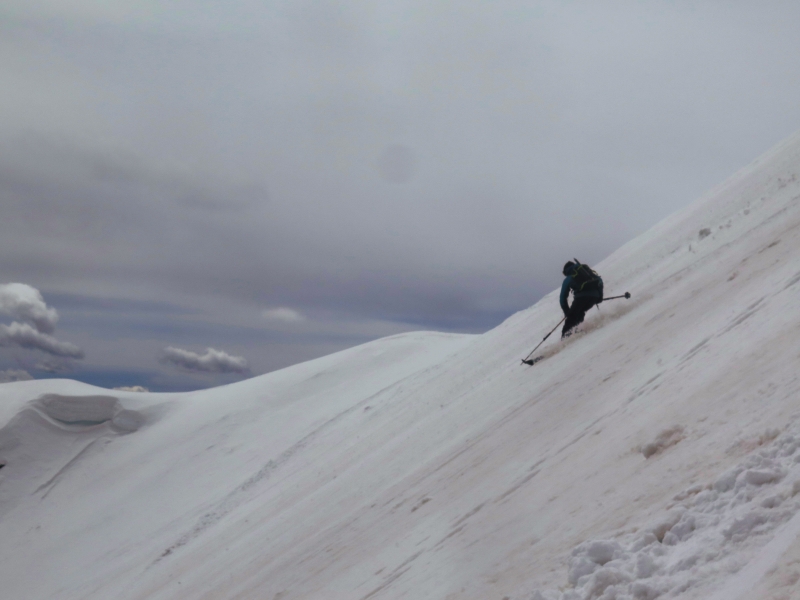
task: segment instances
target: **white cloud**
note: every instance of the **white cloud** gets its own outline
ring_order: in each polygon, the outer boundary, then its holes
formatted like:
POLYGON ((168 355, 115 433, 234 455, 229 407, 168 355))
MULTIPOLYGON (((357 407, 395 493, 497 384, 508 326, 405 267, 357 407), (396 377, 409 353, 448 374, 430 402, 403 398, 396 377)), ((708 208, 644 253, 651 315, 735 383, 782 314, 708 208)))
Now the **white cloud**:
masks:
POLYGON ((52 334, 59 317, 56 310, 47 306, 39 290, 29 285, 20 283, 11 283, 7 284, 0 284, 0 312, 14 318, 34 325, 39 332, 52 334))
POLYGON ((205 354, 201 355, 190 351, 172 347, 167 347, 164 351, 164 361, 186 370, 201 372, 218 373, 245 373, 249 369, 247 361, 242 357, 232 356, 223 351, 207 347, 205 354))
POLYGON ((0 346, 10 346, 14 345, 29 349, 37 349, 55 356, 80 359, 84 357, 84 351, 74 344, 67 342, 62 342, 50 335, 43 333, 26 323, 13 322, 9 325, 0 324, 0 346))
POLYGON ((0 383, 5 383, 9 382, 33 380, 34 379, 27 371, 19 369, 7 369, 9 370, 0 371, 0 383))
POLYGON ((293 323, 305 321, 306 317, 296 310, 286 307, 278 307, 271 309, 267 309, 262 312, 262 315, 265 319, 289 323, 293 323))
POLYGON ((114 390, 134 392, 149 392, 149 389, 143 386, 137 385, 132 386, 127 386, 113 387, 114 390))
POLYGON ((16 346, 28 349, 38 350, 57 357, 80 359, 84 357, 84 351, 76 345, 56 339, 52 334, 59 319, 57 311, 46 304, 39 290, 29 285, 21 283, 0 284, 0 313, 10 316, 16 320, 9 324, 0 324, 0 346, 16 346))

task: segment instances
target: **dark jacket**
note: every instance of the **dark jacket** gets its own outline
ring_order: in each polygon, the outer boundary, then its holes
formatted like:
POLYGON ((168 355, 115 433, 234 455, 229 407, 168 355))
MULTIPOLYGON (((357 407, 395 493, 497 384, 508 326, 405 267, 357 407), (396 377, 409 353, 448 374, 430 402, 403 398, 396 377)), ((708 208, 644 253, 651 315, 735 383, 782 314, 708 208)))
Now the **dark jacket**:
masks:
POLYGON ((562 284, 560 299, 560 304, 565 316, 569 310, 569 306, 567 301, 570 290, 572 289, 574 296, 573 300, 579 298, 591 298, 596 299, 596 303, 602 302, 603 296, 603 283, 601 277, 598 281, 598 285, 593 285, 588 289, 580 290, 576 290, 574 284, 573 274, 567 275, 562 284))

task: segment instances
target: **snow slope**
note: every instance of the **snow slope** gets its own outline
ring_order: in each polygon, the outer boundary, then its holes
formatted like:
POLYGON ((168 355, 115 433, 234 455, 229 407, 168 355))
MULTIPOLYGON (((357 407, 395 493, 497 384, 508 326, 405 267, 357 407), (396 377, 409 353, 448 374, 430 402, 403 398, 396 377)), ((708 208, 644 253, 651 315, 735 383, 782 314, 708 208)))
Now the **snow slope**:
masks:
POLYGON ((555 292, 481 337, 420 333, 391 337, 237 384, 186 394, 142 394, 104 390, 61 379, 0 384, 0 575, 4 597, 19 599, 445 599, 550 600, 800 598, 800 377, 796 368, 800 352, 800 181, 800 136, 794 136, 692 205, 621 248, 598 266, 609 295, 630 291, 634 298, 609 302, 589 315, 581 333, 562 343, 549 339, 535 367, 520 366, 520 360, 561 317, 555 292))

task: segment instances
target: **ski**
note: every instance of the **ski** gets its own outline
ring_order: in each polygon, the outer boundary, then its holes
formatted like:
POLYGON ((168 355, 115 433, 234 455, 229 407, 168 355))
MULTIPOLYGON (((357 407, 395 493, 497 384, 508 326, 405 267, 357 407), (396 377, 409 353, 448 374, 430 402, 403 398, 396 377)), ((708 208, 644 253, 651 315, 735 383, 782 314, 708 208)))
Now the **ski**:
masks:
POLYGON ((532 366, 545 358, 544 356, 540 356, 533 359, 524 359, 523 358, 522 363, 527 365, 532 366))

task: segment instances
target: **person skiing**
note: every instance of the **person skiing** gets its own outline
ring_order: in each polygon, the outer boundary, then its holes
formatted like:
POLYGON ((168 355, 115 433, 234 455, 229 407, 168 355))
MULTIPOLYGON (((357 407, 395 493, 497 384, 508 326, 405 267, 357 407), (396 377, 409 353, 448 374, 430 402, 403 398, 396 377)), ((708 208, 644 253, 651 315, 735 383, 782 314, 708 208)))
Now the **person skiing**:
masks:
POLYGON ((560 304, 565 316, 565 321, 562 331, 562 339, 569 336, 573 328, 583 322, 586 312, 594 306, 603 301, 603 282, 601 277, 587 265, 580 263, 577 259, 569 261, 565 264, 562 272, 565 277, 561 290, 560 299, 560 304), (573 301, 571 306, 567 303, 570 289, 573 293, 573 301))

